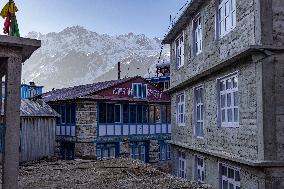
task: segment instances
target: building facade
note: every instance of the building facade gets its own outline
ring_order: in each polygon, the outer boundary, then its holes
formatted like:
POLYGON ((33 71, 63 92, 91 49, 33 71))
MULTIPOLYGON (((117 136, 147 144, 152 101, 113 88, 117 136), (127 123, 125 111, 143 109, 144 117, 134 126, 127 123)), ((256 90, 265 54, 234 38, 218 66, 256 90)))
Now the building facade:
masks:
MULTIPOLYGON (((55 140, 56 118, 60 116, 57 112, 53 110, 50 106, 41 100, 37 99, 31 99, 31 98, 42 95, 42 86, 37 86, 31 81, 30 85, 24 84, 21 85, 21 95, 20 118, 20 143, 19 147, 20 157, 20 162, 23 162, 37 160, 44 158, 49 158, 55 156, 55 140)), ((1 160, 4 147, 4 103, 2 103, 2 107, 0 109, 1 114, 0 119, 0 158, 1 160)), ((2 82, 2 102, 6 98, 5 89, 5 82, 2 82)))
POLYGON ((163 43, 171 45, 171 87, 169 91, 172 97, 171 103, 172 115, 172 157, 173 173, 180 177, 209 184, 216 188, 224 189, 255 188, 284 188, 284 104, 283 98, 284 68, 284 1, 280 0, 267 1, 263 0, 193 0, 180 17, 166 36, 163 43))
POLYGON ((170 146, 167 142, 170 138, 171 129, 170 120, 170 97, 141 77, 134 77, 118 80, 109 81, 63 89, 56 90, 43 94, 43 100, 52 106, 62 116, 57 121, 57 126, 56 133, 62 159, 85 158, 94 158, 98 159, 113 158, 121 156, 141 160, 148 163, 158 163, 161 161, 166 166, 170 156, 170 146))

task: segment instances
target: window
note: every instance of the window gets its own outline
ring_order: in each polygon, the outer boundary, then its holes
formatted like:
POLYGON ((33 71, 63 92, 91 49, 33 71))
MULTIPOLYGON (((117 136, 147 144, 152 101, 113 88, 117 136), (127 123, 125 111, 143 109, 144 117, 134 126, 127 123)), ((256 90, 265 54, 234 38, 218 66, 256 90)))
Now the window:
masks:
POLYGON ((185 117, 184 119, 185 113, 185 104, 184 93, 177 95, 177 124, 180 126, 184 126, 185 122, 185 117))
POLYGON ((183 66, 184 64, 184 36, 183 34, 177 38, 175 42, 176 44, 176 54, 177 68, 179 68, 183 66))
POLYGON ((130 148, 130 157, 133 159, 138 159, 144 162, 146 162, 146 148, 145 143, 131 143, 130 148))
POLYGON ((218 10, 217 12, 218 18, 217 16, 217 21, 218 29, 217 27, 218 35, 221 38, 225 35, 227 34, 235 28, 236 24, 236 0, 219 0, 218 10))
POLYGON ((205 181, 205 163, 203 158, 199 157, 196 156, 196 180, 199 182, 204 183, 205 181))
POLYGON ((221 176, 220 183, 221 189, 240 189, 240 170, 239 168, 235 168, 224 164, 220 163, 220 178, 221 176))
POLYGON ((194 112, 195 124, 195 136, 199 137, 203 137, 204 135, 204 131, 203 133, 204 127, 203 129, 204 123, 204 107, 203 103, 204 99, 203 94, 204 92, 203 87, 199 87, 194 89, 194 100, 195 108, 194 112))
POLYGON ((194 54, 197 55, 201 53, 202 51, 202 20, 200 15, 195 19, 193 21, 193 39, 194 43, 193 46, 194 54))
POLYGON ((147 85, 145 84, 139 83, 135 83, 133 84, 132 85, 132 89, 133 97, 136 98, 147 98, 147 85))
POLYGON ((171 154, 171 148, 170 144, 163 142, 165 141, 160 141, 159 150, 159 154, 158 152, 160 162, 161 161, 170 160, 171 156, 170 158, 171 154))
POLYGON ((179 151, 178 154, 178 172, 177 176, 181 178, 186 178, 186 159, 185 159, 186 157, 184 152, 179 151))
POLYGON ((218 84, 219 84, 220 95, 219 96, 220 118, 222 128, 223 127, 238 127, 239 123, 239 107, 238 109, 239 104, 238 85, 238 76, 236 75, 232 75, 234 76, 227 77, 223 79, 219 80, 218 84))
POLYGON ((116 150, 117 144, 110 143, 112 144, 97 144, 96 151, 97 160, 98 159, 104 159, 115 158, 116 156, 116 150))
POLYGON ((105 103, 101 103, 100 105, 99 103, 99 122, 102 123, 106 123, 106 104, 105 103))
POLYGON ((170 83, 171 82, 167 81, 165 82, 164 83, 164 90, 166 90, 170 88, 170 83))
POLYGON ((161 123, 161 107, 157 105, 155 107, 155 123, 161 123))

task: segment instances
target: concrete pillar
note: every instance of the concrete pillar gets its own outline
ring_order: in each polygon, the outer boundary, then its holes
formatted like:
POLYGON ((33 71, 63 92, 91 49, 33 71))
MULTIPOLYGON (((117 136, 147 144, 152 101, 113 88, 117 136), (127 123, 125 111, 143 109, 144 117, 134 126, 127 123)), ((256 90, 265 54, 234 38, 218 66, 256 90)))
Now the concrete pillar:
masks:
POLYGON ((7 60, 6 67, 6 75, 5 79, 6 83, 5 98, 5 114, 4 118, 5 130, 4 144, 3 163, 3 174, 2 179, 3 185, 3 189, 18 189, 19 162, 19 145, 20 123, 20 116, 21 94, 21 77, 22 57, 11 57, 7 60))

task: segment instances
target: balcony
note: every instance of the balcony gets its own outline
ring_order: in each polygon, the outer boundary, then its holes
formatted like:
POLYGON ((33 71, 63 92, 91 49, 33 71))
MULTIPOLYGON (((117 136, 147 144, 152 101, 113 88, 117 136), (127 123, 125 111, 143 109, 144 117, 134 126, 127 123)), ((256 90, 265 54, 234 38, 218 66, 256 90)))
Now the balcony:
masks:
POLYGON ((98 135, 99 137, 108 136, 147 136, 156 135, 167 134, 171 134, 171 125, 169 124, 99 124, 98 127, 98 135))

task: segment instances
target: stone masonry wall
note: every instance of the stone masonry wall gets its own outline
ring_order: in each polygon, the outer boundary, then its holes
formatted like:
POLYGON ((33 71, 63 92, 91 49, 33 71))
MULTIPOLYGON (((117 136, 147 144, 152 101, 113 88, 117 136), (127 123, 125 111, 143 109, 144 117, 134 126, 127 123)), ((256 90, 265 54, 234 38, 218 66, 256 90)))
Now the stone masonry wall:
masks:
POLYGON ((260 168, 247 166, 211 156, 199 153, 176 146, 172 145, 172 153, 174 158, 172 158, 173 171, 172 173, 177 176, 177 171, 178 167, 177 158, 178 151, 182 151, 185 152, 186 158, 186 172, 188 180, 194 180, 196 175, 195 168, 195 160, 196 156, 204 158, 205 164, 205 183, 209 184, 215 188, 219 188, 220 181, 219 168, 219 163, 224 163, 224 164, 238 168, 240 168, 240 172, 241 188, 250 189, 282 189, 284 182, 284 176, 283 169, 279 168, 260 168))
POLYGON ((177 126, 176 121, 176 95, 183 91, 179 91, 172 95, 172 141, 181 145, 188 146, 192 148, 215 152, 229 157, 233 156, 245 160, 249 160, 256 161, 258 158, 258 128, 256 123, 257 117, 257 86, 256 81, 259 80, 259 75, 256 74, 256 64, 252 63, 247 60, 240 60, 250 62, 249 63, 240 65, 239 67, 232 67, 227 70, 221 71, 200 82, 190 86, 184 90, 185 96, 185 127, 177 126), (239 128, 227 128, 219 127, 218 122, 218 104, 217 100, 219 96, 217 92, 217 79, 238 71, 239 91, 239 112, 240 116, 239 123, 239 128), (202 84, 204 88, 204 139, 199 139, 194 136, 193 129, 193 97, 194 88, 202 84))
POLYGON ((175 50, 175 42, 172 43, 171 48, 171 86, 173 87, 199 73, 207 69, 216 65, 221 61, 226 59, 229 57, 234 55, 248 47, 259 43, 256 39, 258 34, 255 31, 255 5, 253 0, 236 0, 236 15, 237 19, 236 26, 233 31, 232 31, 220 39, 216 38, 216 28, 215 23, 216 13, 215 0, 211 0, 202 6, 200 10, 201 15, 203 20, 202 22, 203 32, 203 51, 197 56, 192 56, 192 20, 188 20, 188 24, 186 28, 184 28, 185 33, 185 37, 184 41, 185 45, 185 64, 181 69, 177 69, 176 65, 175 50))
POLYGON ((76 112, 76 130, 77 142, 75 146, 75 154, 79 156, 95 156, 95 150, 96 152, 95 144, 93 144, 94 141, 96 137, 97 117, 97 107, 96 109, 97 103, 94 101, 89 101, 83 100, 81 101, 77 101, 76 112))
POLYGON ((275 45, 284 45, 284 1, 282 0, 272 0, 271 3, 272 1, 273 19, 273 38, 275 45))
POLYGON ((276 131, 277 137, 276 135, 277 141, 277 160, 281 160, 284 161, 284 52, 283 55, 279 56, 275 59, 275 71, 274 75, 275 79, 275 107, 276 131))

